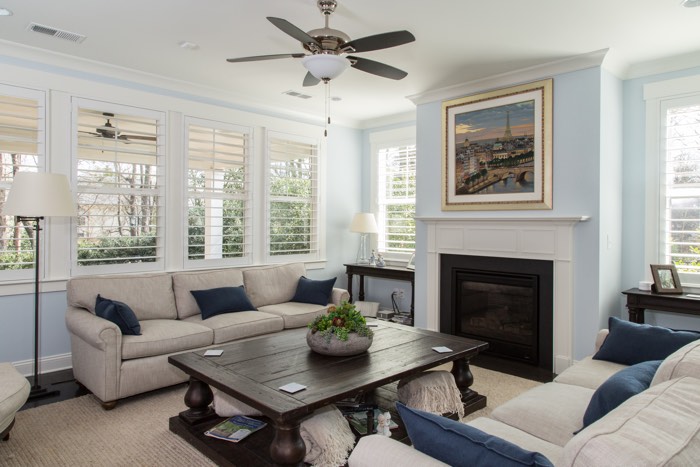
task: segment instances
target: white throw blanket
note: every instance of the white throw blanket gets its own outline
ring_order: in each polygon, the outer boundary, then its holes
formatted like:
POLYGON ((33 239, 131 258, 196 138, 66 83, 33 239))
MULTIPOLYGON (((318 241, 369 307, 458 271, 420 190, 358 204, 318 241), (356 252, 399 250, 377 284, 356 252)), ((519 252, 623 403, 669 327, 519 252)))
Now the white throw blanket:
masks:
POLYGON ((213 394, 214 396, 212 406, 214 409, 216 414, 221 417, 231 417, 236 415, 255 416, 262 416, 261 412, 237 399, 222 392, 213 387, 213 394))
POLYGON ((347 421, 336 407, 331 405, 315 411, 313 415, 303 420, 300 427, 300 434, 306 445, 306 456, 304 461, 318 467, 335 467, 345 465, 348 455, 355 443, 355 437, 347 421))
POLYGON ((427 372, 403 379, 398 383, 398 399, 407 406, 421 410, 441 415, 447 413, 458 413, 460 420, 464 415, 464 408, 461 399, 461 394, 451 373, 446 371, 427 371, 427 372))

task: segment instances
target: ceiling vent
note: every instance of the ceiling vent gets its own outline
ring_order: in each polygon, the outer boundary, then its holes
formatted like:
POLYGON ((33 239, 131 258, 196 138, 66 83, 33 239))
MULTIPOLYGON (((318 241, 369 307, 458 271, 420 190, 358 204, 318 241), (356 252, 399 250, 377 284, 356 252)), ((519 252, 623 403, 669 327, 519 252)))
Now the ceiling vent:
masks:
POLYGON ((73 42, 80 43, 87 37, 84 35, 72 32, 59 29, 49 26, 43 25, 33 22, 29 24, 28 29, 35 32, 59 38, 68 40, 73 42))

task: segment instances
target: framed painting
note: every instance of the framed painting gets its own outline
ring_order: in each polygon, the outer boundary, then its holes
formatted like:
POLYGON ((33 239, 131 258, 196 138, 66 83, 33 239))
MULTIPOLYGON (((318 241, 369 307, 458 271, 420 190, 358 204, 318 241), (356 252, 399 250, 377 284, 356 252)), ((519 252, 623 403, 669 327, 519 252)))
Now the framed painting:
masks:
POLYGON ((443 152, 442 165, 442 210, 521 210, 552 209, 552 79, 548 79, 443 102, 442 107, 443 152))

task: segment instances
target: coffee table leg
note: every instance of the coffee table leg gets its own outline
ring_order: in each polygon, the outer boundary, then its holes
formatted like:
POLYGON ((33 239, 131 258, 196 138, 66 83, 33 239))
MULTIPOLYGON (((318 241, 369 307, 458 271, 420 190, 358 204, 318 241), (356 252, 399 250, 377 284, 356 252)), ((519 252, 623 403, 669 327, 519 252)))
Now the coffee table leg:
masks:
POLYGON ((274 426, 275 432, 273 440, 270 446, 270 454, 271 458, 276 464, 285 465, 302 465, 306 452, 306 447, 304 442, 300 435, 300 425, 299 421, 290 421, 285 423, 276 423, 274 426))
POLYGON ((473 375, 470 370, 468 361, 465 357, 460 359, 454 360, 451 372, 454 376, 456 384, 462 395, 462 400, 465 410, 465 415, 480 409, 486 407, 486 397, 469 388, 474 382, 473 375))
POLYGON ((212 418, 217 417, 210 405, 213 400, 213 393, 209 385, 193 377, 190 377, 189 386, 185 395, 184 400, 185 404, 189 409, 180 413, 179 417, 190 425, 212 418))

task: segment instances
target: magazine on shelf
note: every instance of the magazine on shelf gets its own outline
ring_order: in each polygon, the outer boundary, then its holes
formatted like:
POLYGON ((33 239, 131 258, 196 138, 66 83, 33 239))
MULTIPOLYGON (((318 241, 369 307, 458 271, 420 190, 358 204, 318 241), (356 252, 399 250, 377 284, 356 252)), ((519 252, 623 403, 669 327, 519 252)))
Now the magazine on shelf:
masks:
POLYGON ((266 423, 259 420, 244 416, 236 415, 218 424, 204 433, 208 436, 232 442, 238 442, 245 438, 252 433, 266 426, 266 423))
MULTIPOLYGON (((345 416, 351 426, 359 435, 363 435, 367 434, 367 411, 362 412, 355 412, 346 414, 345 416)), ((380 414, 387 411, 378 408, 374 410, 374 428, 373 432, 376 432, 378 425, 378 418, 380 414)), ((393 429, 398 428, 398 426, 392 419, 388 428, 393 429)))

